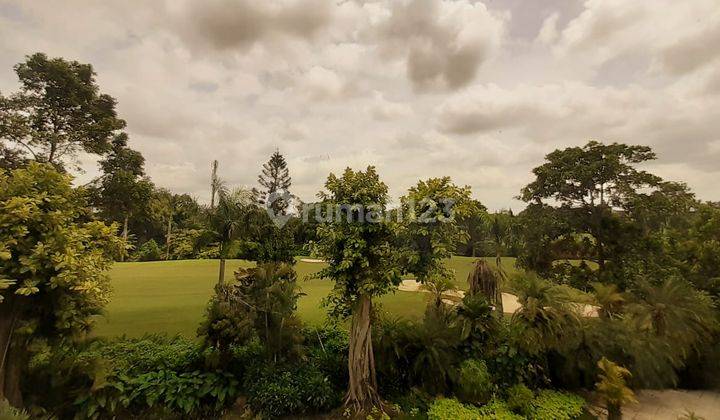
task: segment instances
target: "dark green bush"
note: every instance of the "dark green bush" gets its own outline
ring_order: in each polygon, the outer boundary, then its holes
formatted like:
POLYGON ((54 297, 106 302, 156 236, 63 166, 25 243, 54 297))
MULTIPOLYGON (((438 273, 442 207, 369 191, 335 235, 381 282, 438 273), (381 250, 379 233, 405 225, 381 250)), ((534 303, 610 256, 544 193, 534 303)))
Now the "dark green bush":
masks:
POLYGON ((492 379, 484 361, 472 360, 467 360, 461 363, 458 384, 458 394, 463 401, 475 404, 483 404, 488 402, 492 396, 494 388, 492 379))
POLYGON ((522 384, 517 384, 508 389, 506 398, 507 406, 511 411, 518 414, 527 415, 531 410, 534 394, 529 388, 522 384))
POLYGON ((348 382, 348 371, 347 367, 348 347, 348 332, 335 324, 331 324, 320 327, 316 327, 306 328, 303 332, 308 350, 308 355, 309 361, 328 377, 334 386, 341 389, 345 389, 348 382))
POLYGON ((327 411, 339 405, 342 391, 333 387, 328 377, 312 364, 307 364, 284 368, 270 364, 248 372, 244 384, 248 399, 253 409, 267 416, 275 417, 284 415, 323 412, 327 411))
POLYGON ((99 343, 93 347, 89 355, 98 356, 107 361, 112 373, 123 374, 130 376, 161 370, 180 372, 191 371, 199 368, 201 363, 201 354, 197 344, 181 336, 170 337, 163 335, 147 335, 140 338, 121 338, 105 343, 99 343))
POLYGON ((157 243, 154 239, 150 239, 150 240, 142 244, 138 249, 136 254, 135 259, 139 261, 158 261, 162 259, 162 251, 157 243))

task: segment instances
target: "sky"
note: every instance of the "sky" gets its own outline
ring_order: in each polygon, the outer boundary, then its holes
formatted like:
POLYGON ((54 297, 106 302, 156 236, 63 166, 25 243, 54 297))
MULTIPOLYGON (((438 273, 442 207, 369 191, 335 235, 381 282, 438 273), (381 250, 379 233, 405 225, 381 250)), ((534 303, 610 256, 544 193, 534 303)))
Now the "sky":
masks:
MULTIPOLYGON (((222 1, 0 1, 0 93, 9 94, 19 87, 12 67, 34 51, 93 64, 101 91, 118 99, 118 115, 126 121, 131 146, 146 156, 146 171, 157 185, 208 202, 210 162, 217 158, 221 176, 232 186, 254 187, 262 165, 277 148, 286 157, 293 181, 292 192, 305 201, 313 201, 330 173, 374 164, 395 200, 420 179, 448 175, 458 184, 472 186, 473 195, 492 210, 524 207, 515 197, 532 178, 531 171, 554 149, 585 144, 588 140, 650 145, 659 158, 644 167, 668 180, 685 181, 702 200, 720 200, 717 185, 720 178, 720 6, 717 0, 596 0, 376 1, 344 0, 222 1)), ((98 173, 94 159, 84 155, 78 181, 89 180, 98 173)))

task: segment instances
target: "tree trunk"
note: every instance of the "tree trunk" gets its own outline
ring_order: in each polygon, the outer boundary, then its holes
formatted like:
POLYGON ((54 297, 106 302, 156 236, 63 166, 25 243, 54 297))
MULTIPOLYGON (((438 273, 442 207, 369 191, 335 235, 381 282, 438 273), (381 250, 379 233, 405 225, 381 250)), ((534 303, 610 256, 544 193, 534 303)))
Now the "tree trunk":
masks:
POLYGON ((0 305, 0 399, 6 398, 13 407, 22 407, 23 401, 20 387, 20 383, 22 367, 22 355, 17 346, 13 346, 13 335, 19 316, 19 309, 18 298, 13 295, 8 295, 0 305))
POLYGON ((172 218, 169 218, 168 222, 166 240, 166 256, 165 260, 169 260, 170 258, 170 248, 171 234, 172 222, 172 218))
POLYGON ((220 261, 219 274, 219 278, 218 280, 219 284, 224 284, 225 270, 225 264, 226 260, 223 258, 221 258, 220 261))
MULTIPOLYGON (((129 232, 128 231, 129 215, 125 214, 124 220, 122 236, 126 245, 127 245, 128 237, 129 232)), ((121 255, 121 261, 122 263, 125 259, 125 253, 124 251, 121 255)))
POLYGON ((349 387, 345 399, 345 407, 350 408, 355 414, 360 415, 364 413, 369 413, 372 407, 379 407, 381 403, 377 388, 377 384, 371 334, 371 320, 372 302, 370 297, 362 295, 353 310, 352 320, 349 341, 349 356, 348 360, 349 378, 349 387))
POLYGON ((622 414, 621 407, 618 405, 612 404, 608 404, 608 420, 622 420, 622 414))

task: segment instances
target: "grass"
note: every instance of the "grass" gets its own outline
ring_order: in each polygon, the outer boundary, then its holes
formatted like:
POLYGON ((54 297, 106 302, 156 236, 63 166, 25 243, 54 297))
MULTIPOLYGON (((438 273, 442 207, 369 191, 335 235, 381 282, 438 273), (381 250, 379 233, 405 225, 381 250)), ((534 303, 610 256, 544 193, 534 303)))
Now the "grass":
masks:
MULTIPOLYGON (((104 316, 97 319, 95 333, 100 336, 141 336, 147 333, 181 334, 193 338, 217 280, 218 260, 184 260, 175 261, 116 263, 110 273, 113 295, 104 316)), ((304 296, 299 300, 298 311, 305 323, 320 324, 326 319, 325 309, 321 307, 321 301, 331 290, 333 282, 323 279, 307 279, 325 265, 320 263, 308 263, 300 261, 295 266, 304 296)), ((396 291, 377 300, 387 312, 405 317, 416 318, 422 315, 426 303, 424 294, 412 292, 396 291)), ((467 289, 466 279, 476 258, 467 257, 453 257, 446 263, 455 273, 456 287, 467 289)), ((240 266, 248 267, 255 263, 239 260, 228 260, 226 270, 226 277, 232 278, 232 273, 240 266)), ((503 269, 510 273, 516 272, 513 258, 502 258, 503 269)), ((494 264, 494 257, 488 257, 487 261, 494 264)))

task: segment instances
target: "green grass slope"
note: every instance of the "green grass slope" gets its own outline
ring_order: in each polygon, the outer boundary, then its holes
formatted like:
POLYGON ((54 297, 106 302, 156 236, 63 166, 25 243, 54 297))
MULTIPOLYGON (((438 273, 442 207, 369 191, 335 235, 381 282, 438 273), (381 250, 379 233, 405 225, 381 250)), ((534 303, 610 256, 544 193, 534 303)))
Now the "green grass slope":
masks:
MULTIPOLYGON (((105 315, 97 319, 95 333, 100 336, 140 336, 146 333, 182 334, 193 338, 216 282, 219 262, 215 260, 184 260, 176 261, 116 263, 110 273, 113 294, 105 315)), ((299 301, 298 310, 301 317, 306 323, 319 324, 326 319, 325 309, 321 307, 322 300, 331 290, 333 282, 323 279, 308 279, 323 267, 323 263, 310 263, 299 261, 295 267, 304 296, 299 301)), ((377 300, 388 313, 415 319, 423 314, 426 295, 414 292, 395 291, 377 300)), ((475 259, 468 257, 453 257, 446 263, 455 273, 457 287, 467 289, 466 280, 475 259)), ((226 278, 232 278, 232 273, 240 266, 249 267, 255 263, 239 260, 228 260, 226 278)), ((508 273, 516 272, 513 258, 503 258, 502 265, 508 273)), ((494 265, 494 257, 485 259, 494 265)))

